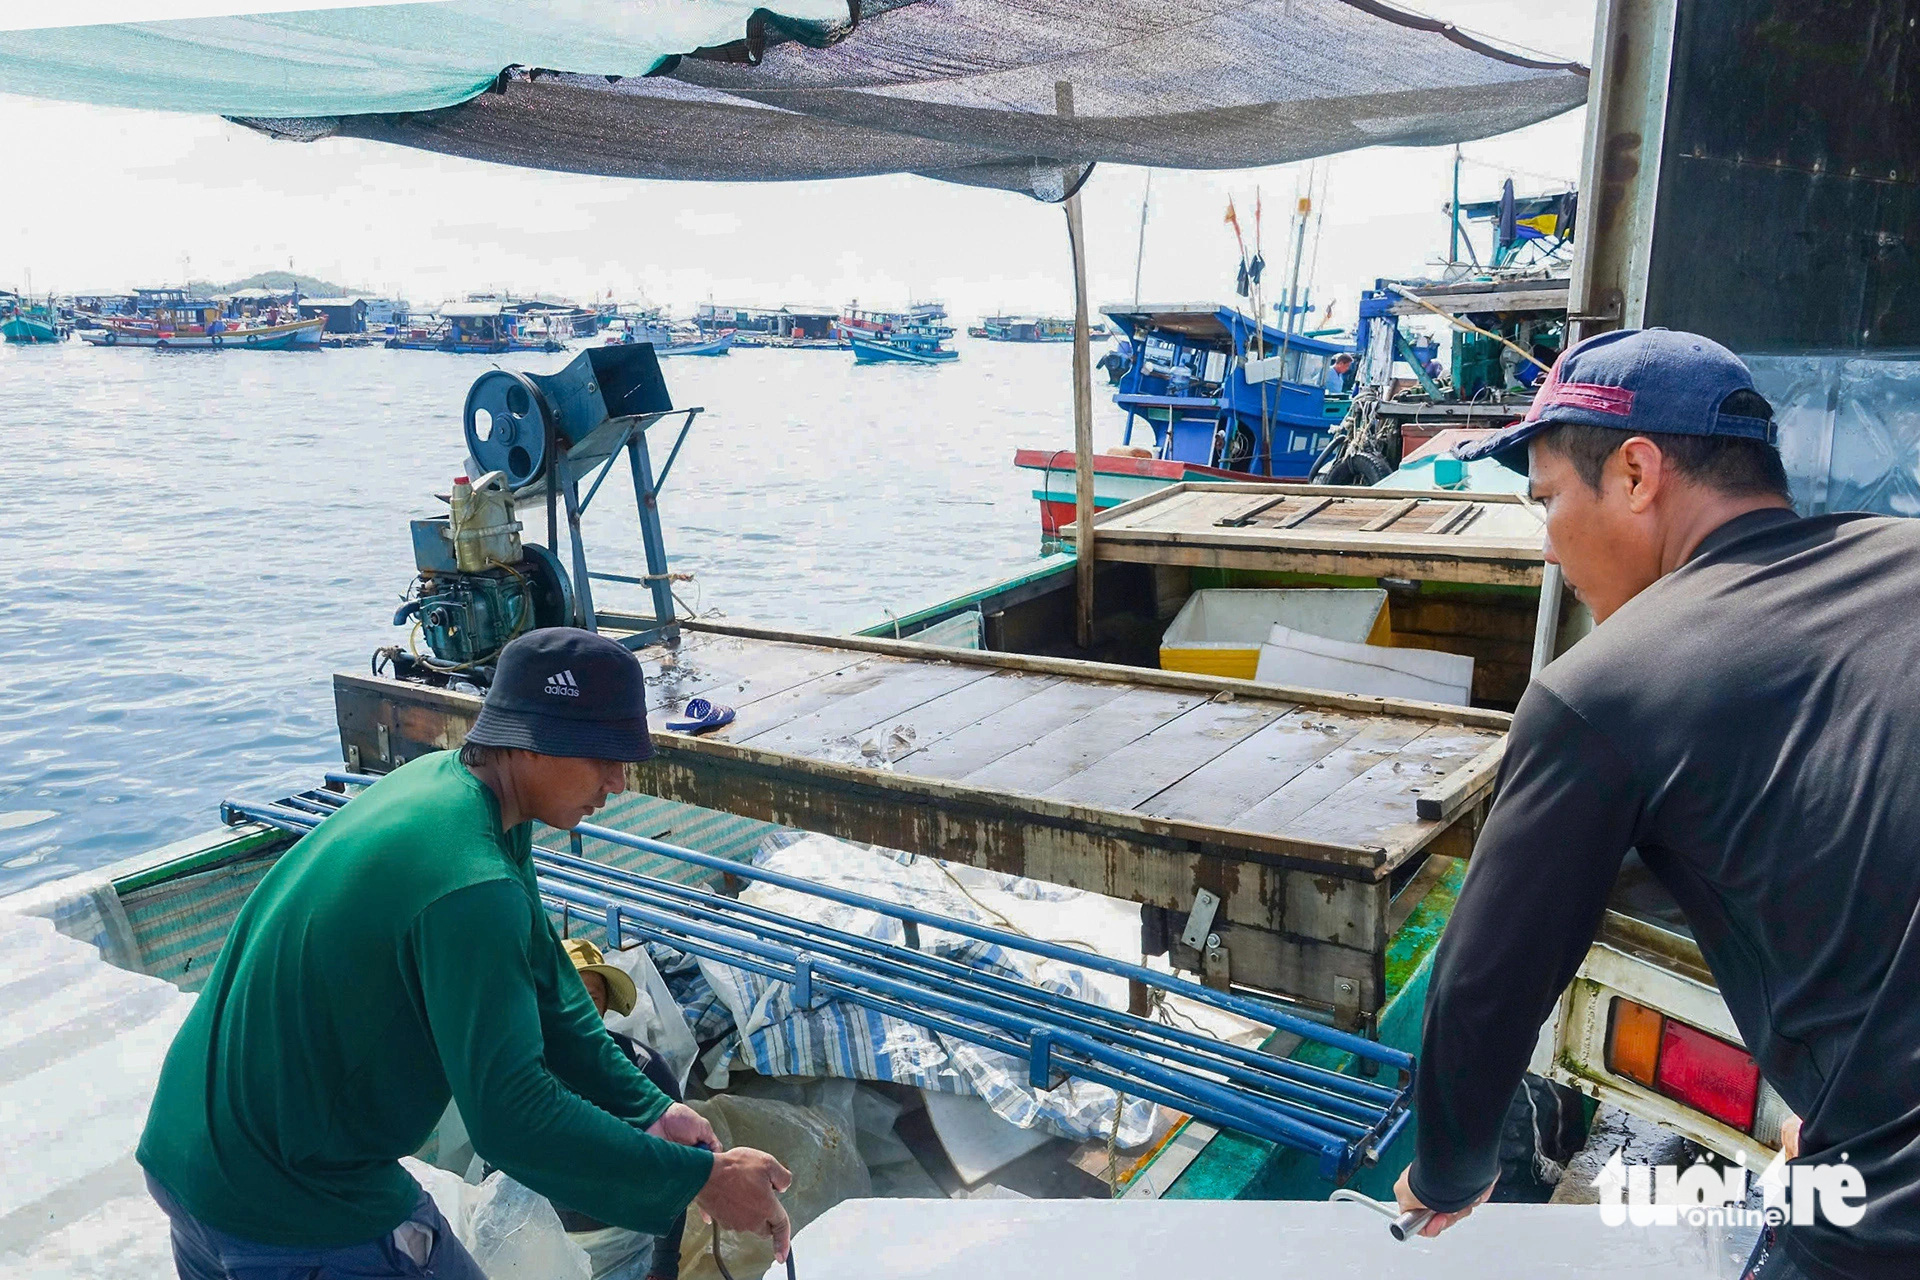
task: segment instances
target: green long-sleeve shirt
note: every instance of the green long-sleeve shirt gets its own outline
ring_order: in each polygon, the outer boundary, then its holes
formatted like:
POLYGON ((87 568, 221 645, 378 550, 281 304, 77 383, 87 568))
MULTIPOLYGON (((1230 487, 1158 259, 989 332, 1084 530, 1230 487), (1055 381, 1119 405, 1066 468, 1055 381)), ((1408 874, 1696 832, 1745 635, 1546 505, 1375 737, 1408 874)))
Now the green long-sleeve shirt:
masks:
POLYGON ((614 1225, 657 1234, 687 1207, 710 1173, 712 1155, 644 1134, 671 1103, 618 1051, 541 908, 530 858, 530 823, 501 832, 498 802, 449 751, 425 757, 394 771, 284 855, 249 898, 163 1066, 137 1158, 188 1211, 218 1230, 266 1244, 328 1248, 379 1237, 407 1218, 419 1193, 398 1159, 420 1147, 452 1097, 480 1155, 537 1191, 614 1225))

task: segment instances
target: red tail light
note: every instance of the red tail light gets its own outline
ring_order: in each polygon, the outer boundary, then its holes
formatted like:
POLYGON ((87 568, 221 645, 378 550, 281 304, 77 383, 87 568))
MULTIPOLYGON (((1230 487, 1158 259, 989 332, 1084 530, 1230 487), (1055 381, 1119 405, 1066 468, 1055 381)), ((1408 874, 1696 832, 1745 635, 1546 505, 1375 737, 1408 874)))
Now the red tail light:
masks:
POLYGON ((1655 1086, 1658 1090, 1709 1115, 1738 1130, 1747 1131, 1752 1126, 1760 1085, 1759 1070, 1745 1050, 1668 1018, 1665 1025, 1655 1086))
POLYGON ((1752 1132, 1762 1087, 1758 1068, 1745 1050, 1624 998, 1614 999, 1607 1054, 1609 1071, 1632 1079, 1743 1132, 1752 1132))

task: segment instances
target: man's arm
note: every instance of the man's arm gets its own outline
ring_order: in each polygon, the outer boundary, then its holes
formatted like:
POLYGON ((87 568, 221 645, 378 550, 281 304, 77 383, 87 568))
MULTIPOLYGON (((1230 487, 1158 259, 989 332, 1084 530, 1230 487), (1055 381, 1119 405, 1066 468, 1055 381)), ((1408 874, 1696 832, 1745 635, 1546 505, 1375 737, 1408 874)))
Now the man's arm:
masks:
POLYGON ((1534 682, 1517 708, 1492 814, 1476 845, 1468 876, 1438 950, 1425 1012, 1415 1096, 1418 1146, 1406 1183, 1421 1203, 1443 1214, 1472 1205, 1495 1182, 1503 1122, 1544 1021, 1592 943, 1618 870, 1641 819, 1641 796, 1626 762, 1607 740, 1542 684, 1534 682))
MULTIPOLYGON (((715 1163, 712 1153, 649 1136, 632 1123, 646 1112, 638 1085, 631 1092, 639 1116, 619 1118, 570 1090, 548 1067, 538 998, 526 948, 533 924, 528 896, 518 884, 503 880, 466 887, 431 904, 417 917, 410 939, 428 1020, 452 1093, 480 1155, 536 1191, 605 1222, 650 1234, 662 1233, 704 1187, 715 1163)), ((602 1030, 608 1053, 618 1052, 602 1030)))

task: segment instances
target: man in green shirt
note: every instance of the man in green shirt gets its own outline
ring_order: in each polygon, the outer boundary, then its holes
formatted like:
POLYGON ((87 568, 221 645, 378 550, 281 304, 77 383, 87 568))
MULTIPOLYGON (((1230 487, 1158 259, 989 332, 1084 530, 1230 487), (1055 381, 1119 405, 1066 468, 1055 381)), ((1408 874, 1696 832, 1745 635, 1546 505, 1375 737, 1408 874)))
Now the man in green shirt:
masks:
POLYGON ((502 652, 483 708, 461 752, 434 753, 396 769, 284 855, 250 896, 164 1064, 138 1154, 153 1195, 169 1217, 180 1280, 421 1276, 479 1280, 481 1273, 399 1159, 421 1146, 450 1099, 458 1104, 479 1155, 538 1192, 615 1225, 657 1235, 694 1201, 721 1226, 768 1235, 784 1258, 789 1226, 777 1197, 791 1176, 768 1154, 741 1148, 722 1152, 705 1120, 663 1095, 614 1045, 545 915, 530 858, 532 820, 569 830, 625 786, 625 763, 650 756, 641 664, 619 644, 586 631, 558 627, 524 634, 502 652))

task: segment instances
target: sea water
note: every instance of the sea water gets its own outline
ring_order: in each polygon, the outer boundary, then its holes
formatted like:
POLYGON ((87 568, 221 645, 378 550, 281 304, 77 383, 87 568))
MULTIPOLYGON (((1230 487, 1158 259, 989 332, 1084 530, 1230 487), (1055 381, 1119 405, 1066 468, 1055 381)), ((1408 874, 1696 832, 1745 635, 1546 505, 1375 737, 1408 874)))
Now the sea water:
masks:
MULTIPOLYGON (((365 671, 375 648, 406 641, 390 619, 414 573, 408 519, 436 513, 465 459, 460 416, 468 386, 490 366, 549 373, 575 353, 474 356, 370 348, 278 353, 170 353, 92 348, 76 340, 56 347, 0 348, 0 396, 9 428, 0 466, 0 894, 81 869, 100 867, 214 827, 221 797, 279 779, 310 785, 341 760, 329 681, 334 670, 365 671)), ((944 367, 857 366, 847 352, 740 349, 723 358, 677 358, 661 362, 675 404, 705 406, 668 478, 661 505, 672 568, 697 575, 676 590, 700 614, 840 632, 884 621, 1028 566, 1041 548, 1033 478, 1011 466, 1015 447, 1071 447, 1070 344, 1020 345, 960 340, 961 361, 944 367)), ((645 572, 625 466, 609 477, 584 523, 596 572, 645 572)), ((1096 443, 1117 443, 1122 419, 1096 371, 1096 443)), ((596 604, 645 609, 639 589, 595 582, 596 604)), ((671 444, 668 421, 652 429, 656 470, 671 444)), ((544 542, 543 512, 526 511, 527 539, 544 542)))

